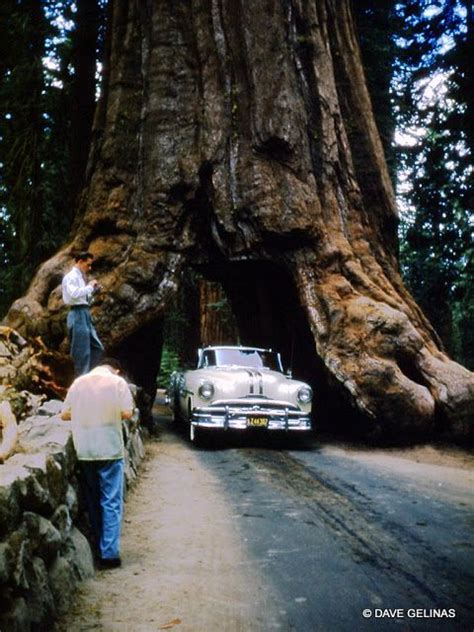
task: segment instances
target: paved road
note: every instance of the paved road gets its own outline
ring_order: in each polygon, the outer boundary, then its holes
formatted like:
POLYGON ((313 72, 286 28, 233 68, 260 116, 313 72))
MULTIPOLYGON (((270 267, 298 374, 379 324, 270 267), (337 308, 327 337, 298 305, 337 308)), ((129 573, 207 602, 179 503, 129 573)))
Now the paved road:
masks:
POLYGON ((86 585, 73 613, 61 629, 144 630, 174 629, 183 632, 264 632, 274 630, 318 631, 413 630, 473 630, 474 547, 472 538, 474 470, 418 463, 401 457, 313 444, 291 449, 259 440, 226 443, 197 451, 164 420, 161 442, 152 442, 144 476, 128 501, 123 546, 124 568, 101 574, 86 585))

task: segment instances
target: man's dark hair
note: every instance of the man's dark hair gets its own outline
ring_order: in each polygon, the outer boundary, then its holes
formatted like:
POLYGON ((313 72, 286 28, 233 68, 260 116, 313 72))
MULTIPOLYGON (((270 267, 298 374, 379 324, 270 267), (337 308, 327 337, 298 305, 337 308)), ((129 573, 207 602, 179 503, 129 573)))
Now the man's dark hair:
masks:
POLYGON ((75 259, 76 263, 79 261, 85 261, 94 258, 93 254, 89 252, 85 251, 81 252, 80 252, 75 255, 75 259))
POLYGON ((120 372, 121 373, 123 372, 123 368, 122 365, 118 359, 111 357, 103 357, 100 362, 100 366, 108 366, 115 370, 120 372))

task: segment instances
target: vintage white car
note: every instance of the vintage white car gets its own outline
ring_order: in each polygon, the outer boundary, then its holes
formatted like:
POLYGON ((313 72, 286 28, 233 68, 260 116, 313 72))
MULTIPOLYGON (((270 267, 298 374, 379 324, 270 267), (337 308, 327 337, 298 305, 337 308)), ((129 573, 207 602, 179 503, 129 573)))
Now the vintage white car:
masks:
POLYGON ((311 430, 312 389, 309 385, 293 379, 283 372, 280 354, 268 349, 228 346, 213 346, 199 349, 197 369, 174 373, 171 378, 169 393, 170 403, 174 411, 174 416, 189 425, 189 434, 191 441, 196 442, 202 438, 203 432, 215 430, 245 430, 255 428, 265 431, 306 432, 311 430))

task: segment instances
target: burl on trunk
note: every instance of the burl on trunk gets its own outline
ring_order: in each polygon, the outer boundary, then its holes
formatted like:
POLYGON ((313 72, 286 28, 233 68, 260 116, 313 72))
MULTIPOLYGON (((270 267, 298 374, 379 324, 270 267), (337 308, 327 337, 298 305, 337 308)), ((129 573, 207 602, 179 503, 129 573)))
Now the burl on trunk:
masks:
POLYGON ((225 286, 246 342, 294 346, 303 367, 315 367, 316 411, 321 382, 329 400, 346 402, 367 433, 400 436, 446 430, 460 437, 472 436, 474 375, 445 356, 435 333, 403 285, 398 272, 395 201, 369 99, 348 0, 162 0, 147 3, 130 0, 113 0, 104 88, 96 116, 87 187, 72 241, 39 269, 26 296, 12 305, 7 322, 25 333, 42 334, 52 345, 64 345, 64 311, 57 286, 74 250, 89 248, 97 258, 96 272, 106 290, 93 309, 98 329, 109 350, 134 355, 135 370, 152 386, 158 368, 161 338, 158 332, 168 302, 189 265, 225 286))

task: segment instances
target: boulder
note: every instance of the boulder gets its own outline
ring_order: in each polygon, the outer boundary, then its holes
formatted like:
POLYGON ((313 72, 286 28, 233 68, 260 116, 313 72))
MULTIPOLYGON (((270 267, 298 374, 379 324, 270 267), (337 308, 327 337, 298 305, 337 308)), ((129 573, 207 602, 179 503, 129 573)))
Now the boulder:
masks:
POLYGON ((51 590, 56 606, 57 614, 64 614, 69 609, 75 590, 77 581, 74 570, 69 560, 63 557, 58 557, 50 568, 49 575, 51 590))
POLYGON ((10 404, 7 400, 0 401, 0 464, 14 451, 17 441, 18 429, 16 419, 10 404))

